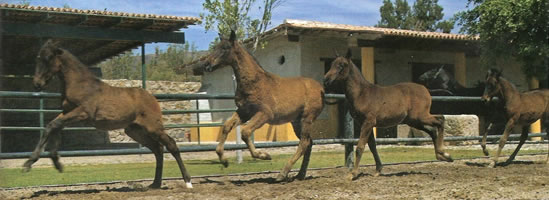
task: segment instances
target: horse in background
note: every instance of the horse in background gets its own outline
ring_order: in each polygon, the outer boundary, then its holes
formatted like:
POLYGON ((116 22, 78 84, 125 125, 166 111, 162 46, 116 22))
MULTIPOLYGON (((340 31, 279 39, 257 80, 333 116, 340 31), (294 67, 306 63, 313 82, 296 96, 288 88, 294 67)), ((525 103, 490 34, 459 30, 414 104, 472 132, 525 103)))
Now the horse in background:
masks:
POLYGON ((174 140, 165 133, 162 121, 162 113, 159 105, 155 97, 142 88, 129 88, 113 87, 103 82, 92 74, 84 64, 68 51, 59 47, 49 39, 41 48, 36 59, 36 66, 33 84, 38 89, 43 88, 55 75, 60 79, 62 86, 62 112, 53 120, 47 124, 46 128, 30 158, 23 164, 24 172, 30 171, 32 164, 38 161, 41 152, 43 152, 49 140, 53 145, 50 149, 52 159, 55 167, 59 172, 63 172, 63 167, 59 160, 58 149, 61 142, 61 131, 65 126, 81 122, 85 122, 101 130, 110 130, 124 128, 126 134, 134 140, 148 148, 154 153, 156 160, 156 168, 154 180, 149 188, 161 188, 162 178, 164 145, 174 157, 179 167, 187 188, 192 188, 191 177, 186 170, 181 158, 179 150, 174 140))
POLYGON ((484 90, 484 83, 480 82, 473 87, 469 88, 462 85, 454 78, 454 76, 444 69, 444 65, 439 68, 435 68, 427 71, 419 76, 419 83, 423 85, 430 91, 431 95, 436 96, 481 96, 484 90))
MULTIPOLYGON (((515 158, 518 152, 524 143, 528 136, 528 126, 541 118, 546 128, 549 127, 549 89, 541 89, 520 93, 512 83, 502 77, 501 71, 494 69, 490 69, 487 73, 485 81, 485 89, 481 99, 486 102, 491 101, 493 97, 498 97, 504 105, 501 109, 507 121, 501 138, 500 139, 498 149, 496 154, 493 158, 494 167, 499 165, 504 166, 509 165, 515 158), (506 162, 499 164, 498 159, 511 131, 515 125, 524 125, 520 138, 519 144, 506 162)), ((546 162, 549 163, 549 153, 546 162)))
POLYGON ((324 90, 321 84, 312 79, 302 77, 284 78, 264 70, 257 61, 236 39, 235 31, 231 31, 230 38, 225 39, 220 36, 221 40, 207 57, 194 63, 210 72, 225 66, 231 66, 236 77, 237 87, 235 93, 235 102, 237 110, 224 124, 216 151, 222 164, 227 168, 228 162, 224 155, 224 145, 228 134, 235 126, 243 124, 241 131, 243 140, 247 145, 251 153, 252 157, 262 159, 271 159, 268 153, 257 151, 250 137, 253 131, 266 124, 277 125, 291 122, 295 133, 300 140, 296 153, 290 159, 277 177, 277 181, 285 180, 294 163, 303 155, 303 161, 296 179, 304 179, 305 177, 312 146, 311 130, 313 122, 323 110, 324 102, 324 90))
POLYGON ((356 148, 356 156, 353 168, 348 178, 352 180, 358 178, 359 173, 358 169, 366 143, 367 143, 376 163, 376 176, 382 171, 382 164, 376 149, 375 139, 372 133, 373 126, 382 127, 394 126, 403 123, 428 133, 433 140, 436 159, 444 161, 453 161, 450 155, 443 151, 444 116, 440 116, 430 115, 431 97, 428 91, 424 86, 414 83, 401 83, 389 86, 379 86, 366 81, 362 74, 351 60, 352 55, 349 48, 346 57, 336 55, 336 59, 332 62, 330 70, 325 74, 324 81, 325 88, 329 88, 336 84, 344 87, 338 88, 339 92, 344 92, 347 100, 349 101, 352 118, 361 126, 359 141, 356 148), (435 127, 437 131, 433 130, 435 127))

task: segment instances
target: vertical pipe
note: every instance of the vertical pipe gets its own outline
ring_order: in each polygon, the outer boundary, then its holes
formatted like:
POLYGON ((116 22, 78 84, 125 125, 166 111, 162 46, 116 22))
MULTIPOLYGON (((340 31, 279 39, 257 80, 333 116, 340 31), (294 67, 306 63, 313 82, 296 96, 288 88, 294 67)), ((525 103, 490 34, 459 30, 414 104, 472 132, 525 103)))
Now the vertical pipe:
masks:
POLYGON ((145 43, 143 43, 141 47, 141 59, 142 63, 141 67, 142 73, 142 88, 146 89, 146 71, 145 54, 145 43))
MULTIPOLYGON (((197 134, 198 144, 199 146, 201 142, 201 138, 200 127, 197 127, 197 134)), ((197 111, 196 115, 197 119, 197 124, 200 124, 200 115, 197 111)), ((199 101, 197 98, 196 103, 196 108, 198 111, 199 107, 199 101)))
MULTIPOLYGON (((345 113, 344 115, 343 126, 344 136, 346 139, 350 139, 354 138, 354 125, 352 117, 350 113, 350 106, 347 100, 344 103, 344 107, 343 112, 345 113)), ((354 146, 352 143, 349 143, 345 144, 345 166, 349 168, 353 167, 353 154, 354 146)))
MULTIPOLYGON (((236 130, 236 144, 240 144, 242 143, 241 134, 241 126, 239 125, 237 125, 236 130)), ((237 159, 237 163, 240 164, 242 163, 243 159, 242 154, 242 150, 238 149, 240 150, 236 150, 237 159)))
MULTIPOLYGON (((44 99, 42 98, 40 98, 39 103, 39 111, 40 109, 39 115, 39 119, 40 127, 43 128, 45 123, 44 122, 44 111, 43 113, 44 107, 44 99)), ((44 130, 40 130, 40 138, 42 138, 44 133, 44 130)))

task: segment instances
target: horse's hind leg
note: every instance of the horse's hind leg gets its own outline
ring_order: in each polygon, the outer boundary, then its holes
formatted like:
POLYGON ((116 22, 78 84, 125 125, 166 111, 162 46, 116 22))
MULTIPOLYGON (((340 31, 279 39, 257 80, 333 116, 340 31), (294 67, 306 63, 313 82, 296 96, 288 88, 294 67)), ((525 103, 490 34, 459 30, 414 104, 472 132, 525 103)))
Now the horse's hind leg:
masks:
POLYGON ((169 136, 162 130, 155 133, 159 142, 165 146, 166 146, 166 148, 172 155, 176 160, 177 163, 179 167, 187 188, 192 188, 191 178, 190 174, 186 170, 181 157, 179 149, 176 144, 175 140, 169 136))
POLYGON ((254 130, 258 129, 259 128, 265 124, 268 120, 268 115, 262 112, 258 112, 242 127, 241 132, 242 136, 241 137, 242 139, 247 145, 253 158, 256 158, 264 160, 269 160, 271 159, 270 155, 265 152, 257 151, 250 137, 254 130))
POLYGON ((163 146, 157 141, 150 137, 147 133, 140 125, 133 124, 125 129, 125 133, 129 136, 134 140, 148 148, 152 151, 155 156, 156 162, 155 177, 152 184, 148 187, 153 188, 159 188, 161 187, 163 168, 163 146))
POLYGON ((491 159, 493 159, 493 167, 496 167, 498 164, 499 157, 503 148, 505 145, 507 140, 510 133, 514 127, 515 119, 519 116, 514 116, 514 117, 509 119, 506 124, 503 135, 502 136, 500 139, 498 147, 498 149, 495 156, 491 159))
POLYGON ((370 150, 373 155, 376 165, 376 174, 375 172, 374 176, 379 176, 381 173, 383 167, 378 152, 377 153, 376 143, 375 139, 374 134, 370 133, 370 135, 368 141, 368 146, 370 150))
POLYGON ((312 139, 310 136, 312 125, 312 119, 304 119, 300 122, 301 126, 301 131, 299 131, 300 139, 296 153, 289 159, 287 163, 283 169, 277 177, 276 181, 282 181, 286 179, 288 174, 292 167, 298 159, 302 156, 304 156, 302 164, 299 172, 296 178, 300 179, 304 179, 306 175, 306 172, 312 147, 312 139))
POLYGON ((530 126, 523 126, 522 129, 522 131, 519 143, 517 146, 515 150, 511 155, 506 162, 501 165, 507 165, 511 164, 511 163, 515 158, 521 148, 525 142, 528 137, 529 127, 530 126))
POLYGON ((51 143, 52 145, 50 151, 51 155, 50 156, 56 169, 60 172, 63 172, 63 166, 59 161, 59 156, 57 151, 60 145, 61 141, 61 134, 60 129, 59 131, 55 131, 51 133, 51 143))
POLYGON ((224 145, 227 139, 227 137, 230 131, 236 126, 241 123, 241 121, 237 113, 235 112, 224 124, 220 131, 222 131, 219 140, 219 142, 216 148, 216 152, 218 156, 220 161, 223 165, 224 167, 228 167, 228 162, 227 158, 224 157, 224 145))
MULTIPOLYGON (((56 118, 46 125, 46 128, 43 135, 41 136, 38 144, 28 160, 24 163, 23 168, 23 172, 27 172, 30 171, 32 164, 39 160, 40 153, 44 151, 46 145, 50 139, 50 136, 55 135, 63 129, 65 125, 84 120, 88 118, 88 115, 84 111, 82 107, 79 107, 66 114, 59 114, 56 118)), ((55 159, 54 164, 59 171, 58 165, 61 166, 57 158, 57 165, 55 159)), ((53 148, 56 149, 56 147, 53 148)), ((54 154, 57 155, 57 153, 54 154)))
POLYGON ((452 162, 454 162, 450 155, 443 150, 444 148, 444 117, 441 115, 430 115, 427 117, 419 119, 419 123, 417 122, 408 124, 413 127, 426 132, 429 134, 433 141, 435 150, 435 153, 437 160, 452 162), (437 134, 431 129, 425 126, 425 125, 437 128, 437 134))

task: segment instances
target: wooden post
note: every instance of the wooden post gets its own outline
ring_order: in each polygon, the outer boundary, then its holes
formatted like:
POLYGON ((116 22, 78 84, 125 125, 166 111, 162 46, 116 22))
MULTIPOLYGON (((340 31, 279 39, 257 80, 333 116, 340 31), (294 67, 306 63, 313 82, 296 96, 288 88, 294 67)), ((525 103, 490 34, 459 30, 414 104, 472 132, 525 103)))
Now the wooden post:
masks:
MULTIPOLYGON (((531 124, 530 127, 530 133, 540 133, 541 131, 541 124, 540 120, 537 120, 537 121, 531 124)), ((539 88, 539 82, 536 77, 531 77, 529 80, 529 88, 530 90, 539 88)), ((533 137, 529 139, 532 141, 539 141, 543 139, 540 137, 533 137)))
POLYGON ((459 52, 455 54, 454 67, 454 74, 456 81, 460 84, 464 86, 468 86, 466 84, 466 60, 465 53, 463 52, 459 52))
MULTIPOLYGON (((366 80, 374 84, 375 84, 375 75, 374 54, 374 47, 361 47, 361 63, 362 73, 366 80)), ((377 137, 377 131, 375 127, 374 126, 373 131, 374 137, 377 137)))

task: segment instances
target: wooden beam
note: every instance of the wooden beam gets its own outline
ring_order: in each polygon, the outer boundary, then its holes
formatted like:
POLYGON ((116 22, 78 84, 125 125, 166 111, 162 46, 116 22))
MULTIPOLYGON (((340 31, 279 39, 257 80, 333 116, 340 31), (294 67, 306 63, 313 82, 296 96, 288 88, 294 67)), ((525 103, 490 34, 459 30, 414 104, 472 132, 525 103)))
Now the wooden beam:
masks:
POLYGON ((160 32, 156 31, 134 30, 109 29, 97 27, 78 27, 54 24, 36 24, 13 22, 3 22, 3 28, 1 33, 7 35, 22 35, 46 38, 61 38, 84 39, 109 40, 114 40, 135 41, 148 43, 149 42, 163 42, 184 44, 185 41, 184 32, 160 32))

